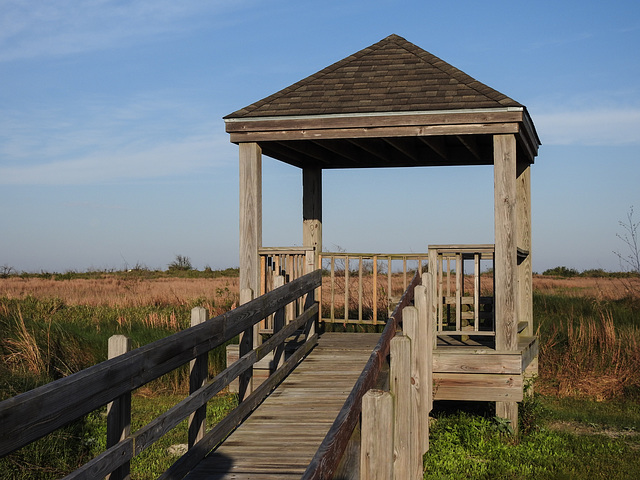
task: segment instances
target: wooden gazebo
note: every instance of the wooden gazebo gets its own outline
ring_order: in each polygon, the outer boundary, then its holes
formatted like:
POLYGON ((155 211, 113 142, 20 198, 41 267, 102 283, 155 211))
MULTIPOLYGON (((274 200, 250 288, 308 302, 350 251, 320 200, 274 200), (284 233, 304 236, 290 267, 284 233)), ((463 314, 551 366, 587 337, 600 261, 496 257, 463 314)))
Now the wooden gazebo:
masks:
MULTIPOLYGON (((239 145, 240 185, 240 287, 243 292, 260 293, 260 249, 262 245, 262 211, 261 158, 263 154, 302 169, 303 187, 303 245, 322 252, 322 169, 472 165, 493 165, 495 222, 494 279, 495 349, 498 353, 518 350, 519 334, 533 336, 532 305, 530 166, 536 157, 540 142, 526 107, 482 83, 397 35, 392 35, 274 94, 225 117, 226 129, 232 142, 239 145)), ((517 403, 510 400, 497 402, 497 415, 512 419, 517 418, 517 403)))

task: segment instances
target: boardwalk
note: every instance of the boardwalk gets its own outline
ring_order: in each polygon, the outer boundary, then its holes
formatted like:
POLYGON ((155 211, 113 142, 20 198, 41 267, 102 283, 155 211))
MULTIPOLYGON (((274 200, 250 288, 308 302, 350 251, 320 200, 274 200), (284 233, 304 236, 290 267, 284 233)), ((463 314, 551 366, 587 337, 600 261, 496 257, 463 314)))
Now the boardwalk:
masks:
POLYGON ((314 455, 363 369, 376 343, 380 338, 379 334, 339 334, 325 333, 320 339, 317 347, 239 428, 217 450, 202 461, 186 478, 190 480, 211 479, 299 479, 314 455))

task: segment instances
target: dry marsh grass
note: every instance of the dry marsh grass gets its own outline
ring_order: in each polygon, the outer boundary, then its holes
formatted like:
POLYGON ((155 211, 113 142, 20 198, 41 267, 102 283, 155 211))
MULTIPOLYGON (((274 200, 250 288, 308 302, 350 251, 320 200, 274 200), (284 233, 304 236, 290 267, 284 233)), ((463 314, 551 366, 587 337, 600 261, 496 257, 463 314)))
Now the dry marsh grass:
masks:
POLYGON ((619 300, 627 297, 640 298, 640 277, 619 278, 611 277, 577 277, 563 278, 539 275, 534 275, 533 280, 533 288, 535 292, 543 294, 552 294, 563 295, 573 297, 590 297, 600 301, 607 300, 619 300))
POLYGON ((108 277, 100 279, 81 279, 63 280, 12 277, 0 279, 0 296, 12 299, 23 299, 30 296, 40 299, 59 299, 67 305, 107 306, 120 308, 150 306, 182 306, 192 304, 194 299, 213 299, 228 300, 238 296, 238 277, 202 278, 195 279, 189 278, 127 279, 115 277, 108 277))

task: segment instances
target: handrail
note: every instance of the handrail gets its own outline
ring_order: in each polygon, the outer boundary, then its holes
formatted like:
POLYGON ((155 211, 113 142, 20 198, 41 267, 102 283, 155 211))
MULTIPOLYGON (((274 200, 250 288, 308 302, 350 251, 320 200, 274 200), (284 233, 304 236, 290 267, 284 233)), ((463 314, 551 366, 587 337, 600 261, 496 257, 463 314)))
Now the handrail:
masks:
POLYGON ((365 393, 376 385, 380 373, 389 353, 391 339, 395 336, 398 326, 402 320, 402 311, 413 299, 415 287, 420 283, 421 279, 419 272, 416 273, 386 325, 361 374, 339 413, 302 477, 303 480, 311 480, 331 478, 336 470, 352 433, 358 421, 361 409, 361 400, 365 393))
MULTIPOLYGON (((193 359, 223 344, 298 298, 308 294, 308 308, 295 320, 257 350, 253 350, 170 410, 91 461, 77 474, 72 474, 67 478, 96 478, 113 470, 139 453, 198 408, 235 378, 281 343, 296 329, 317 318, 317 309, 312 293, 321 283, 321 272, 317 270, 235 309, 180 332, 93 366, 69 376, 0 402, 0 421, 3 431, 0 441, 0 456, 6 455, 105 405, 123 395, 179 367, 193 359)), ((306 351, 310 351, 317 336, 309 339, 291 361, 287 361, 277 377, 282 377, 286 368, 292 368, 306 351)), ((247 398, 245 410, 258 398, 259 389, 247 398)))

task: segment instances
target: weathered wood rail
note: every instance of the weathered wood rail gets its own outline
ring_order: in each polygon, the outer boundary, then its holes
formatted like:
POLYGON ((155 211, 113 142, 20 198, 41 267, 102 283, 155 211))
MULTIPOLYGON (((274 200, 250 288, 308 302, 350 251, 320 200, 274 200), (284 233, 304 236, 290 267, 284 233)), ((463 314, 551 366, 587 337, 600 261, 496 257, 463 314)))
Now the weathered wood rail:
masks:
MULTIPOLYGON (((160 477, 166 479, 180 478, 243 420, 317 343, 314 325, 318 317, 318 306, 314 298, 314 292, 321 284, 321 271, 314 271, 233 310, 168 337, 123 354, 64 378, 0 402, 0 424, 2 428, 0 439, 0 457, 18 449, 111 402, 118 408, 112 408, 124 421, 115 422, 125 433, 120 440, 121 432, 113 434, 119 441, 66 478, 102 478, 117 470, 125 477, 128 462, 186 418, 192 416, 191 423, 203 420, 195 412, 202 412, 209 400, 237 377, 246 372, 250 378, 252 365, 274 350, 282 351, 284 342, 301 328, 306 336, 298 347, 262 385, 245 397, 236 409, 205 435, 199 424, 190 429, 190 450, 160 477), (127 398, 133 390, 189 362, 206 359, 208 352, 243 333, 252 332, 255 325, 267 316, 280 312, 289 304, 305 297, 305 309, 294 321, 275 330, 272 336, 257 348, 248 350, 239 360, 212 379, 192 379, 193 390, 189 396, 145 426, 132 433, 127 433, 127 398)), ((202 368, 191 369, 202 372, 202 368)))

